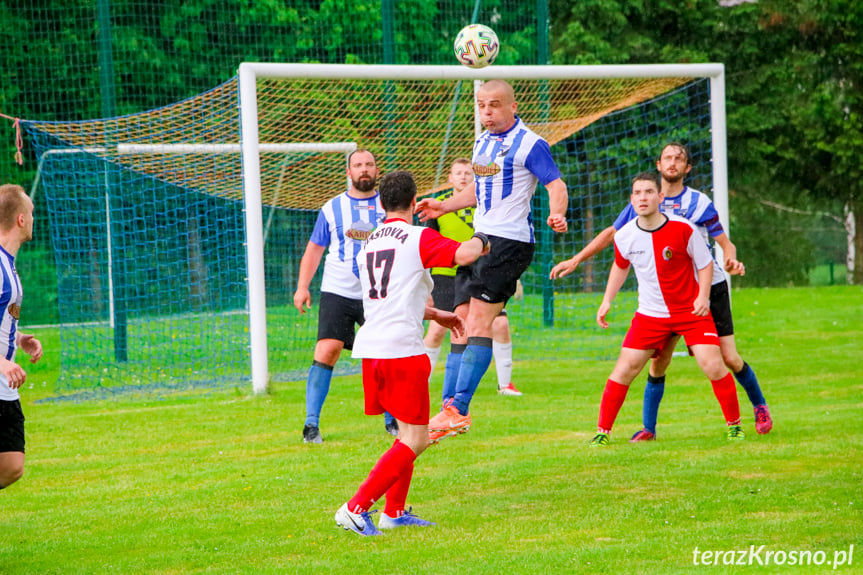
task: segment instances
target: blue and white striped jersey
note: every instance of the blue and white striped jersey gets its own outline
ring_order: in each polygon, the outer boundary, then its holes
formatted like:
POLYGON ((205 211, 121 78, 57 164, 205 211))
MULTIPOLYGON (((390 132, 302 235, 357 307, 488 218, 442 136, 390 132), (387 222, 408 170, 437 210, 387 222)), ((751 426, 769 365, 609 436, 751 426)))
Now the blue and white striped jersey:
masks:
POLYGON ((346 298, 362 300, 362 290, 359 278, 359 271, 356 259, 367 238, 386 216, 380 202, 379 193, 367 199, 356 199, 344 192, 328 201, 321 209, 310 239, 314 243, 320 246, 329 248, 325 258, 324 269, 321 291, 335 294, 346 298))
MULTIPOLYGON (((14 257, 0 247, 0 272, 2 276, 2 287, 0 287, 0 309, 3 313, 0 317, 0 355, 11 362, 15 360, 17 327, 23 296, 23 292, 19 278, 14 266, 14 257)), ((19 399, 18 389, 11 389, 5 376, 0 373, 0 400, 11 401, 19 399)))
POLYGON ((474 230, 488 234, 527 243, 535 243, 534 230, 531 213, 531 202, 538 181, 545 185, 561 177, 561 173, 554 163, 548 143, 528 128, 517 116, 516 124, 505 133, 496 134, 486 131, 475 142, 473 153, 473 168, 476 184, 477 206, 474 216, 474 230))
MULTIPOLYGON (((718 213, 709 197, 703 193, 685 186, 681 194, 673 197, 666 197, 660 205, 660 211, 666 214, 672 214, 685 218, 692 223, 707 245, 710 246, 709 237, 716 237, 724 232, 718 213)), ((630 203, 621 213, 613 224, 617 232, 627 223, 638 216, 630 203)), ((714 255, 714 264, 713 285, 725 281, 726 277, 722 267, 716 260, 714 255)))

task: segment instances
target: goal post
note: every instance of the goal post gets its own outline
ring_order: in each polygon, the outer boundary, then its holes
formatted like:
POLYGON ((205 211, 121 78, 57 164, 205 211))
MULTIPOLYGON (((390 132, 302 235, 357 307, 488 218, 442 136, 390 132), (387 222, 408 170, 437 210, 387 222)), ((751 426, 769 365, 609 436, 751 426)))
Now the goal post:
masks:
MULTIPOLYGON (((429 163, 412 162, 405 154, 391 148, 393 140, 407 141, 392 130, 410 130, 409 122, 441 122, 441 113, 448 114, 444 96, 427 108, 421 107, 433 99, 429 92, 404 83, 437 83, 499 79, 539 83, 537 90, 562 92, 564 88, 571 89, 570 95, 551 102, 552 116, 543 120, 542 130, 531 126, 554 145, 603 117, 658 96, 693 79, 707 79, 709 83, 709 141, 713 198, 724 227, 728 229, 728 207, 724 67, 720 64, 676 64, 585 66, 492 66, 481 70, 459 66, 428 66, 244 63, 239 68, 240 121, 247 245, 252 383, 255 394, 266 391, 268 383, 267 323, 263 266, 260 152, 258 143, 263 110, 259 108, 260 83, 271 81, 337 83, 341 86, 330 96, 308 99, 309 107, 303 114, 313 114, 313 105, 348 106, 344 96, 351 93, 351 86, 370 86, 376 82, 386 85, 388 116, 380 116, 365 110, 354 121, 361 124, 368 116, 387 135, 387 139, 358 138, 359 147, 387 146, 387 158, 397 158, 398 165, 387 165, 384 169, 411 169, 434 172, 429 163), (607 101, 595 106, 589 105, 579 92, 585 84, 580 81, 607 85, 607 101), (392 100, 403 97, 415 98, 402 107, 392 100), (402 114, 404 121, 397 125, 392 119, 402 114), (630 80, 637 80, 630 87, 626 82, 630 80)), ((651 159, 659 142, 651 142, 649 146, 629 146, 634 149, 644 148, 646 159, 651 159)), ((475 115, 459 130, 473 134, 475 115)), ((417 178, 422 192, 432 191, 426 179, 417 178)), ((522 92, 516 86, 516 99, 522 113, 522 92)), ((443 155, 427 154, 438 165, 443 155)), ((463 145, 456 155, 463 155, 470 151, 463 145)), ((656 134, 684 132, 658 129, 656 134)), ((450 142, 435 141, 438 150, 450 142)), ((264 91, 275 92, 276 88, 264 86, 264 91)), ((408 145, 418 147, 422 144, 417 140, 408 145)), ((348 129, 359 129, 354 125, 346 125, 348 129)), ((443 139, 436 130, 433 137, 443 139)))

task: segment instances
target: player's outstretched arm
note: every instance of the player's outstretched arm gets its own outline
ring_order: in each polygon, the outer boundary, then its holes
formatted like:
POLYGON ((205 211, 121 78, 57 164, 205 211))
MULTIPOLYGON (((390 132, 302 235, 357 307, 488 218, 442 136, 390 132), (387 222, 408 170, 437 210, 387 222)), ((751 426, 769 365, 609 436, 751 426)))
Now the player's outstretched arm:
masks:
POLYGON ((293 298, 294 305, 302 315, 306 310, 311 308, 311 295, 309 289, 311 281, 317 270, 325 250, 325 248, 310 241, 307 245, 300 263, 298 286, 293 298))
POLYGON ((466 332, 466 325, 464 320, 455 313, 443 311, 426 304, 424 319, 434 321, 440 325, 451 330, 456 338, 463 337, 466 332))
POLYGON ((545 186, 549 195, 549 215, 547 219, 547 225, 552 228, 555 232, 562 233, 566 232, 568 228, 566 217, 568 205, 568 196, 565 182, 560 177, 545 186))
POLYGON ((16 338, 17 342, 17 346, 30 356, 30 362, 35 363, 42 357, 43 353, 42 343, 33 335, 17 332, 16 338))
POLYGON ((606 319, 607 314, 610 310, 612 302, 626 280, 629 270, 629 265, 625 269, 621 268, 614 262, 610 271, 605 293, 601 304, 597 313, 597 323, 603 328, 607 328, 609 324, 606 319))
POLYGON ((477 260, 480 256, 488 253, 490 248, 488 237, 485 234, 477 232, 473 237, 466 241, 461 243, 455 254, 453 261, 455 265, 468 265, 477 260))
POLYGON ((554 279, 565 276, 575 271, 577 266, 606 248, 613 243, 616 230, 613 226, 609 226, 599 234, 586 246, 577 254, 569 259, 559 263, 553 267, 550 273, 550 278, 554 279))
POLYGON ((476 206, 475 183, 472 183, 464 188, 461 192, 456 193, 450 197, 443 201, 431 198, 427 198, 418 202, 415 211, 420 221, 424 222, 430 219, 435 219, 447 213, 451 213, 464 208, 476 206))
POLYGON ((715 242, 720 246, 723 252, 723 259, 724 257, 723 268, 731 275, 745 275, 745 265, 737 259, 737 253, 736 246, 730 240, 726 234, 722 233, 714 238, 715 242))

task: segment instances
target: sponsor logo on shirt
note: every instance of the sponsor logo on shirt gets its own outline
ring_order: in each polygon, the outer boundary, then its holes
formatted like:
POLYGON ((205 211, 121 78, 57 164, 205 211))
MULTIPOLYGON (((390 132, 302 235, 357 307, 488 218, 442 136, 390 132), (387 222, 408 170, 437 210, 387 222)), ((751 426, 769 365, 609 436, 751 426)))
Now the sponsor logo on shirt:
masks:
POLYGON ((356 241, 366 241, 374 228, 373 224, 366 222, 360 222, 362 221, 353 223, 352 227, 345 232, 345 236, 356 241))
POLYGON ((479 156, 473 164, 473 170, 476 176, 485 177, 493 176, 499 173, 501 169, 494 161, 494 159, 489 156, 479 156))

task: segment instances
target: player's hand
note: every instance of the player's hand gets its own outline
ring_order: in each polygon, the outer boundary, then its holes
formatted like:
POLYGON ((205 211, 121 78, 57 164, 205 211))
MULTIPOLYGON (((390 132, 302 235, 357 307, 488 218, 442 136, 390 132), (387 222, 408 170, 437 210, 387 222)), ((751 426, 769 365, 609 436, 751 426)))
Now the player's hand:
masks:
POLYGON ((18 346, 30 356, 30 362, 35 364, 43 355, 43 350, 41 342, 31 334, 19 334, 18 341, 18 346))
POLYGON ((742 276, 745 275, 745 267, 743 263, 738 260, 730 258, 725 258, 724 269, 731 275, 738 275, 742 276))
POLYGON ((566 219, 564 215, 558 214, 550 214, 547 219, 547 225, 552 228, 554 232, 562 233, 566 232, 568 228, 568 224, 566 219))
POLYGON ((606 318, 611 306, 609 302, 603 301, 600 306, 597 313, 597 321, 598 325, 604 329, 609 327, 609 324, 606 318))
POLYGON ((551 280, 563 277, 575 271, 579 262, 578 263, 574 257, 556 264, 551 270, 550 275, 551 280))
POLYGON ((26 379, 26 372, 17 364, 4 358, 0 358, 0 373, 7 379, 8 385, 11 389, 18 389, 23 385, 26 379))
POLYGON ((513 300, 519 301, 524 298, 524 288, 519 278, 516 285, 516 290, 512 297, 513 300))
POLYGON ((294 295, 293 301, 295 306, 301 314, 305 313, 306 309, 311 309, 311 296, 308 288, 298 288, 294 295))
POLYGON ((464 336, 466 332, 466 324, 464 320, 454 313, 438 310, 437 316, 434 321, 446 328, 450 329, 455 337, 459 338, 464 336))
POLYGON ((435 219, 445 214, 442 207, 443 202, 433 198, 427 198, 418 202, 416 206, 415 212, 422 223, 430 219, 435 219))
POLYGON ((700 296, 694 301, 693 314, 701 317, 708 315, 710 311, 709 302, 709 298, 700 296))

